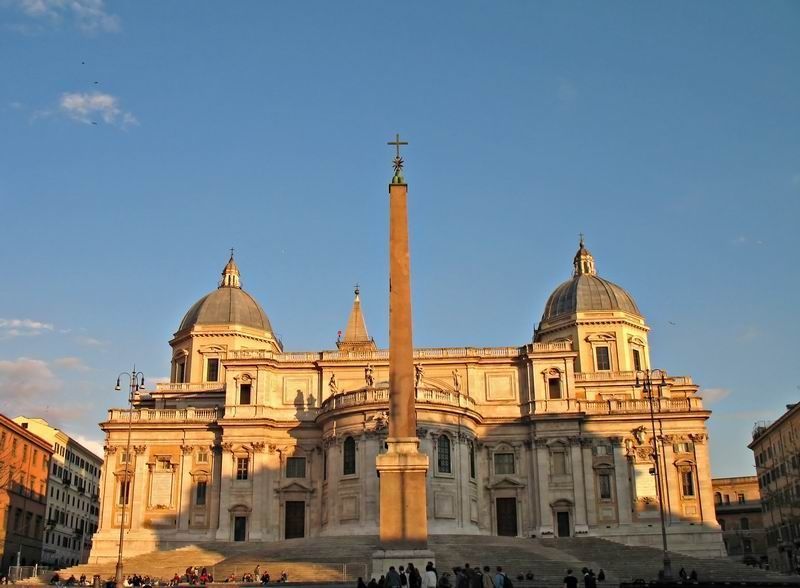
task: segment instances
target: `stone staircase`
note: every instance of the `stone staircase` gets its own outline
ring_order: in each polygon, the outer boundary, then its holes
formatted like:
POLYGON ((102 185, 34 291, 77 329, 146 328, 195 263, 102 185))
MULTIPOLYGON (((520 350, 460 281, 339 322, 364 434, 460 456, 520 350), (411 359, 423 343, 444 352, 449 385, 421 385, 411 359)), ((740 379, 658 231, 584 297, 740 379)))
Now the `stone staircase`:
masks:
MULTIPOLYGON (((572 568, 578 577, 583 566, 606 571, 606 585, 612 586, 639 578, 654 580, 661 565, 661 551, 653 548, 628 546, 597 538, 532 539, 488 536, 438 535, 430 538, 430 547, 435 553, 439 574, 470 562, 472 567, 488 565, 493 571, 500 564, 518 588, 561 588, 566 569, 572 568), (533 571, 535 578, 533 582, 516 580, 517 574, 533 571)), ((372 553, 377 548, 378 538, 373 535, 295 539, 268 543, 209 543, 126 558, 124 569, 127 574, 136 573, 169 580, 176 572, 181 575, 188 566, 207 567, 218 582, 234 574, 239 581, 244 572, 252 573, 257 564, 262 572, 266 569, 275 581, 283 570, 288 573, 290 582, 347 582, 354 586, 357 576, 368 577, 372 553)), ((696 569, 701 580, 708 579, 737 582, 746 581, 758 582, 779 581, 800 583, 800 578, 748 567, 725 558, 705 559, 672 553, 673 569, 675 573, 682 567, 688 572, 696 569)), ((79 565, 61 572, 62 576, 86 574, 90 579, 95 573, 106 579, 114 576, 114 563, 79 565)))

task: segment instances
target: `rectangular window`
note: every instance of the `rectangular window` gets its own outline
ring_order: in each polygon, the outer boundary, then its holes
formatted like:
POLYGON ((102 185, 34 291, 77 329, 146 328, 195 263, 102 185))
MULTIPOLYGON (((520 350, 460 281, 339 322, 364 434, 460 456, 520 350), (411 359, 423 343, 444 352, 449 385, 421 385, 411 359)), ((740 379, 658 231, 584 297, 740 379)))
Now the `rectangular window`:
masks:
POLYGON ((737 496, 739 504, 745 504, 746 501, 745 496, 744 494, 740 493, 737 496))
POLYGON ((129 479, 124 481, 120 482, 119 490, 118 503, 119 505, 128 504, 130 495, 130 483, 129 479))
POLYGON ((495 453, 494 456, 495 475, 510 474, 514 474, 515 472, 514 453, 495 453))
POLYGON ((249 473, 249 457, 237 457, 236 460, 236 480, 247 480, 249 473))
POLYGON ((474 443, 470 441, 469 444, 469 458, 470 474, 470 478, 475 479, 476 477, 476 465, 475 448, 474 443))
POLYGON ((303 457, 288 457, 286 463, 286 478, 305 478, 306 474, 306 459, 303 457))
POLYGON ((561 382, 560 378, 548 378, 548 395, 549 399, 561 399, 561 382))
POLYGON ((641 359, 640 352, 637 348, 632 350, 633 360, 633 366, 635 371, 638 371, 642 369, 641 366, 641 359))
POLYGON ((244 405, 249 405, 251 402, 251 384, 241 384, 239 391, 239 404, 244 405))
POLYGON ((673 451, 676 453, 691 453, 693 450, 693 444, 689 442, 680 442, 673 444, 673 451))
POLYGON ((328 468, 328 450, 324 448, 323 453, 323 480, 327 480, 328 468))
MULTIPOLYGON (((692 470, 686 470, 681 472, 682 492, 683 496, 692 497, 695 495, 694 478, 692 470)), ((729 503, 729 497, 726 496, 728 499, 727 503, 729 503)))
POLYGON ((196 490, 196 495, 195 504, 198 506, 204 506, 206 503, 207 481, 201 481, 197 483, 196 490))
POLYGON ((609 349, 607 346, 598 346, 595 351, 596 355, 597 371, 610 371, 611 367, 609 349))
POLYGON ((120 455, 120 463, 123 464, 129 463, 129 455, 127 451, 123 450, 120 455))
POLYGON ((594 454, 597 456, 604 456, 609 455, 609 447, 606 445, 596 445, 594 448, 594 454))
POLYGON ((180 362, 176 364, 175 371, 175 383, 184 383, 185 377, 185 362, 180 362))
POLYGON ((600 498, 604 500, 612 500, 611 479, 610 474, 604 473, 598 476, 600 498))
POLYGON ((206 382, 217 382, 219 377, 219 358, 209 358, 207 361, 206 382))
POLYGON ((556 451, 551 454, 553 463, 553 475, 564 475, 567 473, 566 460, 566 454, 562 451, 556 451))
POLYGON ((157 458, 157 471, 171 471, 171 464, 169 458, 157 458))
POLYGON ((196 456, 197 460, 196 458, 197 463, 208 463, 209 459, 209 455, 208 452, 204 451, 199 451, 196 456))

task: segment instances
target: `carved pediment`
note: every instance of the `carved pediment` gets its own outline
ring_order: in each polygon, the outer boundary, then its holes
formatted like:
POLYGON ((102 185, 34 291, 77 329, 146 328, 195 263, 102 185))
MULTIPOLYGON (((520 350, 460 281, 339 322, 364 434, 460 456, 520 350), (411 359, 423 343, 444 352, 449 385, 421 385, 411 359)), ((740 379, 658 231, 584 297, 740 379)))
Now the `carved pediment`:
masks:
POLYGON ((526 484, 515 478, 507 476, 502 477, 496 478, 488 484, 487 484, 486 488, 491 490, 495 489, 522 488, 526 487, 526 484))
POLYGON ((284 481, 284 484, 278 488, 277 492, 280 493, 296 492, 313 493, 315 490, 311 484, 301 479, 293 479, 289 481, 284 481))

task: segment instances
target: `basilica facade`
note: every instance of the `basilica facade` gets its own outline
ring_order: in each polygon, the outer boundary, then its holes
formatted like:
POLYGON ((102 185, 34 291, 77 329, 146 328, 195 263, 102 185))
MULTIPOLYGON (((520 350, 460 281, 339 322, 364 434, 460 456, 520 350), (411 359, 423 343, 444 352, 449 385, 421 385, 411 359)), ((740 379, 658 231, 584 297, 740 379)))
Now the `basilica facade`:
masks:
MULTIPOLYGON (((595 536, 630 544, 661 546, 661 504, 671 549, 699 555, 724 555, 712 492, 706 424, 709 415, 690 376, 656 375, 649 386, 642 386, 651 363, 647 324, 631 294, 597 274, 594 258, 581 241, 573 260, 573 276, 553 290, 531 341, 515 347, 420 348, 414 351, 419 448, 430 457, 427 478, 428 526, 430 534, 479 534, 545 538, 595 536)), ((239 270, 232 256, 216 289, 189 308, 172 340, 171 380, 152 392, 134 394, 133 409, 111 409, 101 426, 106 435, 100 528, 94 538, 91 562, 115 560, 121 524, 125 524, 125 555, 203 542, 274 541, 303 536, 378 535, 380 478, 376 475, 376 456, 385 450, 388 414, 388 350, 379 349, 368 335, 357 289, 349 321, 332 350, 309 352, 286 352, 262 307, 241 287, 239 270)))

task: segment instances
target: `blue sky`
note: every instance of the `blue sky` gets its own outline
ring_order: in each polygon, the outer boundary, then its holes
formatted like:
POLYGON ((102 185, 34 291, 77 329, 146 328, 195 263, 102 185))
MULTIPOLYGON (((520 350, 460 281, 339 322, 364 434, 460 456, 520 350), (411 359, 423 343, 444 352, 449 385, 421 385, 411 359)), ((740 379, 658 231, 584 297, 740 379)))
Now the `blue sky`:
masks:
POLYGON ((693 377, 707 392, 714 415, 709 424, 714 475, 752 474, 747 443, 753 421, 774 418, 800 395, 797 241, 800 195, 800 4, 793 2, 570 3, 566 2, 268 2, 211 3, 80 0, 0 0, 0 195, 3 286, 0 290, 0 411, 45 413, 85 439, 101 439, 97 423, 125 398, 112 390, 117 373, 136 362, 150 380, 168 375, 168 341, 191 303, 214 287, 230 247, 236 248, 245 288, 259 299, 288 350, 330 349, 347 319, 354 283, 359 281, 369 329, 381 345, 387 344, 387 190, 392 152, 385 144, 398 131, 412 143, 405 151, 410 188, 415 342, 418 346, 519 345, 529 341, 549 293, 569 275, 579 232, 584 231, 601 275, 630 289, 650 324, 653 365, 693 377))

